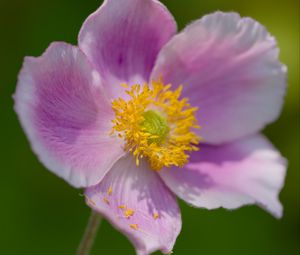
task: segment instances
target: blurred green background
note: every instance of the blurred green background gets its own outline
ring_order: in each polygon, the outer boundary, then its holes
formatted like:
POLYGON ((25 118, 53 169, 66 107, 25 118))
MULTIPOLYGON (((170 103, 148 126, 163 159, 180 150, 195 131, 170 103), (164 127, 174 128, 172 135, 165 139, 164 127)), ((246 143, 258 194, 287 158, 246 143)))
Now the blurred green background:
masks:
MULTIPOLYGON (((1 130, 1 172, 0 255, 28 255, 74 255, 88 218, 89 210, 80 195, 80 191, 72 188, 66 183, 49 172, 38 162, 37 158, 31 151, 27 140, 13 110, 13 102, 11 96, 14 92, 17 76, 24 56, 28 55, 39 56, 52 41, 65 41, 75 44, 78 32, 84 19, 100 5, 101 1, 93 0, 82 1, 66 0, 0 0, 0 24, 1 38, 0 42, 1 58, 0 64, 1 130)), ((281 50, 281 59, 288 67, 288 92, 283 113, 278 121, 267 128, 265 132, 282 153, 290 162, 285 186, 280 196, 285 208, 283 220, 277 220, 257 207, 251 206, 230 212, 221 209, 212 211, 190 208, 182 202, 183 229, 174 248, 174 254, 182 255, 191 254, 273 254, 299 254, 299 45, 299 1, 288 0, 284 1, 258 0, 247 1, 233 0, 220 1, 214 0, 187 0, 183 1, 165 0, 164 2, 176 18, 180 29, 187 23, 215 10, 232 11, 238 12, 243 16, 250 16, 263 23, 277 39, 281 50)), ((133 248, 124 236, 116 231, 107 222, 103 222, 92 254, 134 254, 133 248)))

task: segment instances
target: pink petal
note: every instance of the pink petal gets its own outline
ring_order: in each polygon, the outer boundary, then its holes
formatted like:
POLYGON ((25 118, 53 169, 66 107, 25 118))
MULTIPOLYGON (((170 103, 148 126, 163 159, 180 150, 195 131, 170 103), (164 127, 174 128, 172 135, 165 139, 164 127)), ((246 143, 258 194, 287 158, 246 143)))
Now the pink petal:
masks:
POLYGON ((143 83, 148 81, 153 66, 158 53, 161 48, 170 38, 176 31, 176 24, 172 16, 163 4, 155 0, 106 0, 101 7, 84 22, 79 35, 79 47, 83 50, 90 60, 97 68, 101 74, 109 83, 108 89, 112 97, 120 95, 120 84, 125 82, 130 83, 143 83))
POLYGON ((166 187, 155 172, 149 169, 148 163, 143 162, 138 168, 133 157, 130 155, 119 160, 100 183, 96 186, 86 189, 87 204, 92 208, 106 217, 113 225, 127 236, 134 243, 138 255, 146 255, 157 250, 160 250, 165 253, 169 253, 172 249, 176 239, 181 229, 181 218, 179 209, 175 198, 166 187), (125 217, 125 212, 130 209, 134 211, 131 216, 125 217))
POLYGON ((99 75, 96 71, 92 69, 83 53, 76 47, 63 43, 53 43, 42 56, 37 58, 27 57, 24 62, 20 75, 15 96, 15 109, 30 141, 34 151, 45 166, 75 187, 94 185, 99 182, 117 159, 123 155, 123 151, 119 143, 109 136, 111 121, 113 114, 111 107, 103 92, 102 86, 99 75))
POLYGON ((206 16, 190 25, 182 32, 173 38, 161 51, 152 75, 152 79, 162 76, 165 83, 172 83, 175 87, 181 84, 185 87, 183 95, 190 98, 192 104, 199 107, 197 118, 202 128, 200 132, 205 142, 215 144, 227 142, 259 131, 267 124, 275 120, 280 112, 286 88, 286 67, 280 64, 278 57, 278 50, 275 39, 270 35, 264 27, 257 22, 249 18, 240 18, 239 14, 218 12, 206 16))
POLYGON ((191 160, 183 169, 175 168, 161 171, 160 175, 170 189, 181 198, 194 206, 210 209, 221 207, 232 209, 240 207, 247 204, 252 204, 256 203, 277 217, 282 217, 282 206, 278 199, 278 195, 283 185, 286 171, 286 161, 273 147, 264 137, 258 135, 242 139, 232 143, 220 146, 205 146, 197 152, 192 155, 191 160))

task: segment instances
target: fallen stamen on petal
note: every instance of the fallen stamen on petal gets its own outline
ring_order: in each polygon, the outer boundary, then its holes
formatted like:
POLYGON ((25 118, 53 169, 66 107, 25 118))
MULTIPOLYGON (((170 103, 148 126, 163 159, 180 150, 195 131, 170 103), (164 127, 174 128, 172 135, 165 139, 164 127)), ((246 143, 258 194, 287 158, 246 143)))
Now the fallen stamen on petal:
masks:
POLYGON ((106 204, 110 205, 110 204, 109 200, 105 197, 104 196, 103 200, 106 204))
POLYGON ((129 218, 134 215, 135 211, 131 209, 126 209, 124 212, 124 216, 127 218, 129 218))
POLYGON ((129 225, 132 229, 137 230, 138 228, 138 224, 131 224, 129 225))
POLYGON ((112 187, 110 186, 107 192, 108 195, 112 195, 112 187))
POLYGON ((155 220, 159 218, 159 214, 158 213, 154 213, 153 216, 153 217, 155 220))

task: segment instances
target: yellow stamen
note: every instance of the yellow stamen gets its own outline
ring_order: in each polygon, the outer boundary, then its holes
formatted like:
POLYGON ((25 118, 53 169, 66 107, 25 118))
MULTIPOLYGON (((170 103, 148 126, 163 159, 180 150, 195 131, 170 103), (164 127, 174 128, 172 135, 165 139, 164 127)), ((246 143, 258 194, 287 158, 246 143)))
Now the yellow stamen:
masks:
POLYGON ((158 213, 154 213, 153 216, 154 219, 158 219, 159 218, 159 214, 158 213))
POLYGON ((112 107, 115 113, 115 118, 112 122, 113 126, 111 134, 117 133, 119 137, 125 140, 125 150, 131 152, 136 159, 136 165, 139 165, 141 157, 147 158, 152 169, 157 171, 164 167, 177 166, 181 167, 188 162, 188 152, 198 150, 197 145, 201 139, 194 133, 194 129, 199 128, 195 115, 197 108, 191 106, 186 98, 180 99, 182 88, 180 85, 175 91, 170 91, 171 85, 169 84, 165 86, 161 81, 153 81, 151 86, 146 85, 142 86, 136 84, 131 87, 123 85, 123 87, 127 88, 126 92, 130 98, 127 102, 121 98, 117 99, 112 102, 112 107))
POLYGON ((111 185, 108 189, 107 193, 108 195, 112 195, 112 189, 111 185))
POLYGON ((119 208, 123 210, 124 209, 126 209, 126 206, 124 205, 120 205, 119 208))
POLYGON ((128 209, 124 211, 124 216, 127 218, 129 218, 134 215, 135 211, 131 209, 128 209))
POLYGON ((122 83, 121 86, 124 88, 128 89, 128 85, 126 83, 122 83))
POLYGON ((109 205, 110 204, 109 200, 105 197, 104 196, 103 200, 105 203, 109 205))
POLYGON ((131 224, 129 225, 132 229, 137 230, 138 228, 138 224, 131 224))

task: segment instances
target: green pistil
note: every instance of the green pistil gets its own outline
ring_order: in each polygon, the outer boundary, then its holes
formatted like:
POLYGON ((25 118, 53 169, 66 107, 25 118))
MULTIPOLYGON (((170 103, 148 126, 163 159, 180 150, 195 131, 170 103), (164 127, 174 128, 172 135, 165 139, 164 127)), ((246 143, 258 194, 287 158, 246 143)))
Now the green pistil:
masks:
POLYGON ((158 144, 164 141, 169 132, 169 128, 167 124, 167 121, 157 112, 153 110, 148 110, 143 114, 144 120, 141 124, 143 128, 144 128, 146 132, 151 134, 157 136, 156 138, 149 139, 148 143, 158 143, 158 144))

